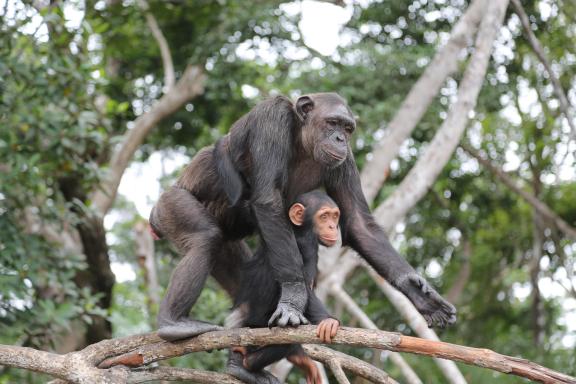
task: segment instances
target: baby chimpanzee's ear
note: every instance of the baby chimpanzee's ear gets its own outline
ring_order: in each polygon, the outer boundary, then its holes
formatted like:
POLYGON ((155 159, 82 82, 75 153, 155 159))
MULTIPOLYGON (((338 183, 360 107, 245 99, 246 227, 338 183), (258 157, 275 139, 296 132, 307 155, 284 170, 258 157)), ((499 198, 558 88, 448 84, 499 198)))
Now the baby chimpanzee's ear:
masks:
POLYGON ((290 207, 289 212, 289 217, 291 221, 294 225, 300 226, 303 224, 304 220, 305 207, 300 203, 295 203, 290 207))

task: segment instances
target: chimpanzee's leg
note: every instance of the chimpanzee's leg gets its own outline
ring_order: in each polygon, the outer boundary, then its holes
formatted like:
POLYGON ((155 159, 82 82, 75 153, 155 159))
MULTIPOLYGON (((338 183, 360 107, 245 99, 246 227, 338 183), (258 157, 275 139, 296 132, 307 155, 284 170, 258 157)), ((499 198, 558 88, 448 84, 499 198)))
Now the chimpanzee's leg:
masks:
POLYGON ((302 370, 306 374, 306 383, 318 384, 322 384, 322 378, 320 372, 315 363, 304 351, 300 345, 296 345, 295 352, 288 356, 287 359, 296 366, 302 370))
POLYGON ((244 366, 250 371, 259 371, 269 365, 297 352, 300 346, 295 344, 288 344, 286 345, 272 345, 261 347, 255 350, 248 352, 244 360, 244 366))
POLYGON ((280 381, 275 376, 268 372, 263 370, 259 372, 251 372, 246 369, 243 364, 244 357, 241 353, 230 350, 230 353, 227 365, 227 373, 248 384, 280 384, 280 381))
POLYGON ((160 306, 158 318, 159 329, 158 333, 161 338, 171 341, 194 336, 210 331, 223 329, 217 325, 189 319, 189 311, 196 301, 214 264, 214 253, 221 245, 221 233, 214 219, 196 199, 193 195, 184 189, 172 188, 162 195, 153 211, 151 219, 155 226, 159 228, 163 235, 177 247, 183 256, 171 275, 169 286, 160 306))
POLYGON ((244 241, 230 241, 224 243, 220 249, 214 254, 214 266, 212 269, 212 275, 227 292, 230 296, 234 298, 238 290, 240 283, 240 276, 243 263, 247 261, 251 258, 251 251, 244 241))

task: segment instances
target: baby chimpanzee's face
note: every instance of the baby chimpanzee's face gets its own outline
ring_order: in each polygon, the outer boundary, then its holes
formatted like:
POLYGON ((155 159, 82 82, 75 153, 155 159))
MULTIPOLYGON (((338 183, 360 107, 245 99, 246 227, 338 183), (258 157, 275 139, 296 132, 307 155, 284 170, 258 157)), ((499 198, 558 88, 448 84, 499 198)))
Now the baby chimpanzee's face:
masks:
POLYGON ((331 205, 323 205, 315 214, 313 219, 314 221, 314 230, 318 237, 319 242, 323 245, 329 247, 335 245, 338 239, 338 228, 340 213, 339 208, 331 205))

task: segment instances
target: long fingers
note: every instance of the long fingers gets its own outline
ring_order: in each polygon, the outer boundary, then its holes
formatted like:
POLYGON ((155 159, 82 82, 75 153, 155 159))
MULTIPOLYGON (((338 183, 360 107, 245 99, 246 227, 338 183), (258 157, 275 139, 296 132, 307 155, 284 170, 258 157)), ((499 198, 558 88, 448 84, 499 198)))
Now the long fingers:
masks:
MULTIPOLYGON (((333 322, 330 331, 330 336, 332 340, 336 335, 339 327, 339 322, 333 322)), ((331 343, 331 340, 330 341, 331 343)))
POLYGON ((279 309, 277 309, 273 314, 270 319, 268 323, 268 326, 271 327, 275 324, 277 319, 282 315, 282 311, 279 309))
POLYGON ((327 343, 331 343, 333 338, 336 336, 339 325, 338 321, 334 319, 326 319, 318 325, 316 334, 323 342, 327 343))

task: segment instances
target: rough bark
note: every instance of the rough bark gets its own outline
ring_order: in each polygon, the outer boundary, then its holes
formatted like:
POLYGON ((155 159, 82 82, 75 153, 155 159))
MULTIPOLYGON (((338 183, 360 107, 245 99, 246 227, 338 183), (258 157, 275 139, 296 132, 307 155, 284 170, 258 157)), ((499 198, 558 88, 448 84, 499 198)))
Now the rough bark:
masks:
POLYGON ((122 142, 115 151, 111 159, 107 176, 101 183, 92 196, 93 207, 103 216, 108 212, 115 198, 123 174, 134 154, 149 133, 160 121, 174 112, 191 99, 203 92, 206 77, 201 67, 192 65, 187 67, 183 75, 172 89, 155 103, 149 111, 138 117, 134 123, 134 127, 127 132, 122 142))
MULTIPOLYGON (((173 343, 161 341, 155 333, 138 335, 112 340, 105 340, 79 351, 63 355, 59 355, 23 347, 6 346, 0 345, 0 365, 16 367, 45 373, 75 383, 122 383, 131 382, 134 372, 122 367, 114 367, 120 364, 133 368, 154 362, 199 351, 206 351, 239 346, 299 343, 304 344, 319 344, 321 340, 316 335, 316 326, 302 326, 297 328, 234 329, 207 333, 197 337, 173 343), (96 364, 103 368, 97 369, 96 364)), ((334 344, 373 348, 445 358, 545 383, 565 383, 576 384, 576 378, 551 370, 535 363, 519 358, 499 354, 494 351, 405 336, 398 333, 342 327, 334 339, 334 344)), ((366 368, 367 364, 353 359, 341 359, 341 366, 346 368, 346 364, 354 364, 357 373, 366 368)), ((319 350, 317 355, 324 354, 329 358, 342 358, 341 354, 319 350)), ((164 367, 151 370, 157 370, 168 372, 164 367)), ((135 377, 142 376, 139 369, 135 377)), ((144 367, 143 372, 150 370, 144 367)))
POLYGON ((374 147, 372 160, 366 162, 361 174, 362 188, 367 199, 370 203, 379 191, 386 177, 386 172, 391 162, 397 155, 401 145, 410 135, 438 93, 441 87, 449 76, 457 70, 461 51, 467 47, 469 41, 473 36, 482 17, 487 0, 474 0, 460 19, 452 29, 451 36, 447 42, 436 54, 421 76, 411 89, 392 120, 387 127, 385 137, 374 147))

